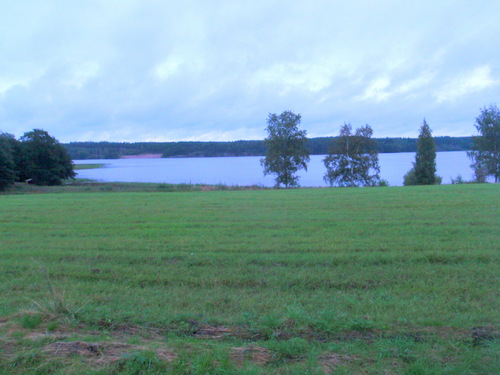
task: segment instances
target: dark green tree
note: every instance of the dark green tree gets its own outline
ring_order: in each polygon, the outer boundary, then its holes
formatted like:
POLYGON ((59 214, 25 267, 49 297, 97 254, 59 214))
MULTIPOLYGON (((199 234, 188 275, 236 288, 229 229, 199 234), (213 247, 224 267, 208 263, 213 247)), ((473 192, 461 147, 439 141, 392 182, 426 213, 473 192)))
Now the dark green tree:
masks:
POLYGON ((436 175, 436 149, 435 142, 432 136, 432 131, 424 119, 417 142, 417 149, 415 159, 412 169, 410 169, 404 177, 404 185, 432 185, 441 183, 441 177, 436 175))
POLYGON ((75 174, 71 158, 64 147, 53 137, 49 135, 45 130, 35 129, 33 131, 25 133, 20 139, 20 155, 18 159, 19 177, 21 181, 31 180, 32 183, 39 185, 60 185, 63 179, 74 178, 75 174))
POLYGON ((332 186, 336 185, 348 187, 365 186, 374 186, 380 181, 379 174, 380 170, 378 162, 377 142, 372 137, 373 131, 369 125, 356 129, 355 133, 352 133, 352 126, 349 124, 344 124, 341 128, 339 136, 333 139, 330 147, 329 154, 323 161, 327 170, 327 172, 324 177, 325 182, 332 186))
POLYGON ((283 184, 286 188, 298 186, 298 177, 296 173, 299 169, 303 169, 307 170, 307 162, 309 162, 309 152, 306 148, 307 139, 305 130, 299 130, 299 126, 301 121, 301 116, 290 111, 285 111, 279 115, 273 114, 269 114, 267 121, 268 125, 267 127, 268 137, 264 140, 267 147, 265 158, 261 159, 261 164, 264 169, 264 175, 271 174, 276 175, 276 188, 283 184))
POLYGON ((13 140, 15 141, 15 139, 12 135, 4 133, 0 133, 0 191, 4 190, 15 182, 16 178, 16 168, 14 160, 14 150, 12 146, 13 140))
POLYGON ((475 127, 480 135, 473 137, 473 146, 468 155, 474 163, 470 166, 475 170, 476 179, 480 182, 484 182, 487 176, 492 176, 496 184, 500 177, 500 111, 496 105, 492 105, 488 108, 483 108, 480 115, 476 119, 475 127))

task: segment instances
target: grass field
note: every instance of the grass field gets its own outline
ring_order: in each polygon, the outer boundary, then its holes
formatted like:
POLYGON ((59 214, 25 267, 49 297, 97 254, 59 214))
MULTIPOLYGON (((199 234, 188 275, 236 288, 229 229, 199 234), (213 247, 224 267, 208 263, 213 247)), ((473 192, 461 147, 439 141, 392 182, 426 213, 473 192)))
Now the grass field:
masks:
POLYGON ((18 374, 158 373, 191 374, 290 374, 354 373, 381 374, 498 374, 500 367, 500 185, 471 184, 422 187, 164 192, 116 192, 82 191, 65 193, 0 195, 0 372, 18 374))

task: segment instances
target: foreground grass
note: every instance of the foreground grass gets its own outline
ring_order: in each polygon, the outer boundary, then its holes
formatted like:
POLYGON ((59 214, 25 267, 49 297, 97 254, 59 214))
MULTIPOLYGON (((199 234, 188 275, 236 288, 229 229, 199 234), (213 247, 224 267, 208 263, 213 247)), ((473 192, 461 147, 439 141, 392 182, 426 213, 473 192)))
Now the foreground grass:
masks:
POLYGON ((211 185, 182 183, 178 184, 162 183, 139 183, 117 182, 98 182, 93 180, 81 179, 64 181, 62 185, 50 186, 40 186, 22 183, 17 183, 10 187, 5 191, 0 192, 0 195, 28 194, 67 193, 115 192, 138 192, 142 193, 153 192, 187 192, 216 191, 269 190, 269 188, 258 186, 244 186, 211 185))
POLYGON ((229 191, 195 191, 167 194, 160 191, 111 193, 95 191, 61 194, 0 195, 0 254, 0 336, 0 370, 14 373, 86 373, 88 367, 103 373, 355 373, 495 373, 500 367, 498 334, 500 303, 499 232, 500 192, 499 185, 456 185, 398 188, 229 191), (65 345, 71 345, 68 357, 65 345))

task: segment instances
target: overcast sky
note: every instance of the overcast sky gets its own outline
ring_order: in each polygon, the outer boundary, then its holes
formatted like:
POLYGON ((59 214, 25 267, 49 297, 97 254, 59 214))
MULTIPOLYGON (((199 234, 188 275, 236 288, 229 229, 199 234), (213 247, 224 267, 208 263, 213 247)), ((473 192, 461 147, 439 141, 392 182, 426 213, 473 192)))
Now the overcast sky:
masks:
POLYGON ((342 124, 349 121, 354 127, 370 124, 376 137, 395 136, 417 136, 424 117, 435 135, 475 135, 474 121, 482 107, 500 102, 500 0, 333 0, 325 1, 219 0, 177 1, 143 0, 0 0, 0 130, 19 136, 34 128, 44 129, 61 141, 156 141, 264 139, 267 114, 291 110, 302 115, 302 127, 310 137, 337 135, 342 124))

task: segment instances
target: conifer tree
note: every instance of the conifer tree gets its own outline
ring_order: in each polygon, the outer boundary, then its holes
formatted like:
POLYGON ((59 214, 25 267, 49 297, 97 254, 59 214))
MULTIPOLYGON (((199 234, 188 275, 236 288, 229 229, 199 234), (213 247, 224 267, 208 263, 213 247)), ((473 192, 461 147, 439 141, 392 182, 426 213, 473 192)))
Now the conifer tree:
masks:
POLYGON ((441 177, 436 175, 436 148, 431 129, 424 119, 417 142, 417 150, 413 167, 404 177, 404 185, 426 185, 441 184, 441 177))

